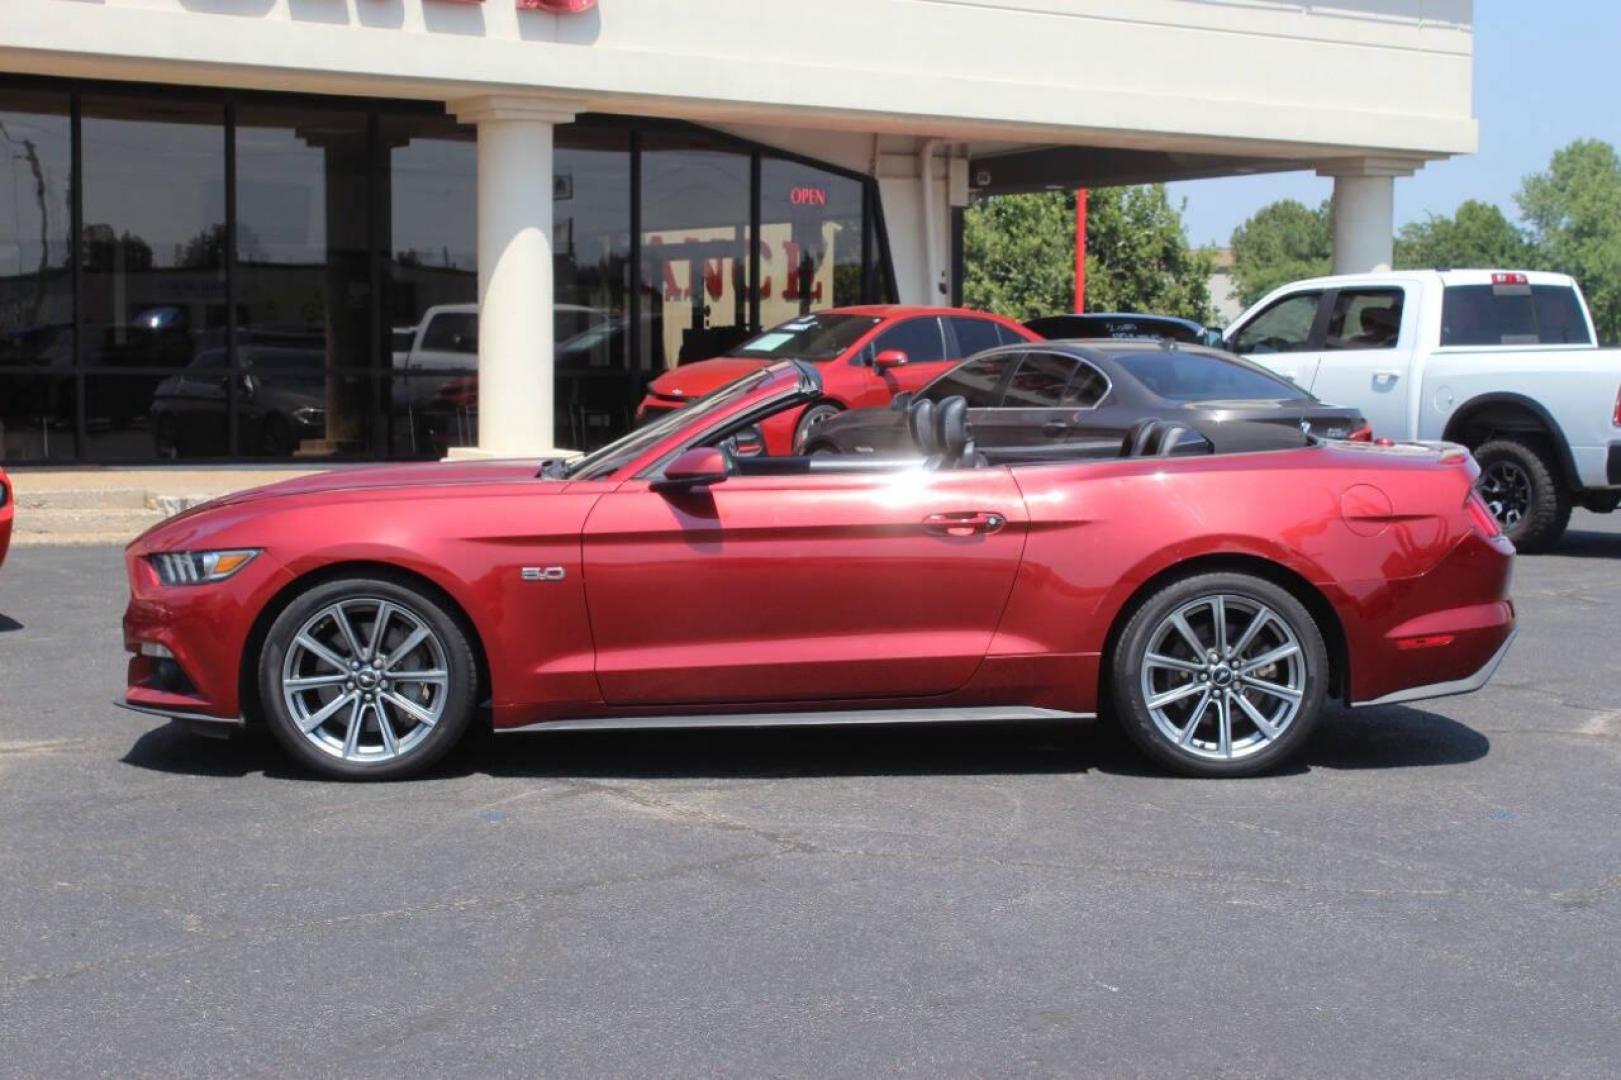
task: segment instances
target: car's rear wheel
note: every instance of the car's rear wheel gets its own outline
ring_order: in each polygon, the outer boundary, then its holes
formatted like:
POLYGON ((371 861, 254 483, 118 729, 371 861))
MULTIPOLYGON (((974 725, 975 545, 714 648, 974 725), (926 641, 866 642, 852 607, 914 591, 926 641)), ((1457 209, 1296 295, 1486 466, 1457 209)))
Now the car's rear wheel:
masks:
POLYGON ((466 634, 437 599, 404 584, 382 578, 347 578, 324 583, 297 597, 272 623, 259 659, 260 703, 276 738, 296 759, 323 775, 349 779, 391 779, 416 774, 446 754, 466 732, 476 704, 477 668, 466 634))
POLYGON ((1299 751, 1319 719, 1329 679, 1328 657, 1322 634, 1308 611, 1290 592, 1269 581, 1240 572, 1197 575, 1167 585, 1145 600, 1123 629, 1111 660, 1110 672, 1117 718, 1128 736, 1152 758, 1181 773, 1199 776, 1238 776, 1265 770, 1299 751))

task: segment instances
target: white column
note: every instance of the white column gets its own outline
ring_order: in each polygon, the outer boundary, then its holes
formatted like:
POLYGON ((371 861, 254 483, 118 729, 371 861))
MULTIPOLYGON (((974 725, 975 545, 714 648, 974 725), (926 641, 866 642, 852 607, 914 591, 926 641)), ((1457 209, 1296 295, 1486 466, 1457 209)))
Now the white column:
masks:
POLYGON ((1393 198, 1395 177, 1412 175, 1420 163, 1398 158, 1364 158, 1330 163, 1319 167, 1318 174, 1333 177, 1333 274, 1343 274, 1389 270, 1393 264, 1394 221, 1393 198))
POLYGON ((577 103, 519 95, 489 95, 451 103, 450 109, 461 122, 477 125, 477 238, 480 317, 478 355, 478 447, 451 451, 451 458, 549 456, 558 452, 554 439, 553 314, 553 138, 555 125, 571 122, 580 109, 577 103))

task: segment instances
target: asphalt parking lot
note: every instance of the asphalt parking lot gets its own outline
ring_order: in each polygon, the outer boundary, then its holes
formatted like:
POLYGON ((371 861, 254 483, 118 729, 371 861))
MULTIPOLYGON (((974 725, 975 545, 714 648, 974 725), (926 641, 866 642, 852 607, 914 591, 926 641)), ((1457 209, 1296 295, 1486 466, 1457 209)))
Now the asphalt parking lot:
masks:
POLYGON ((1151 772, 1103 725, 647 734, 528 734, 481 740, 424 782, 359 786, 313 781, 295 772, 266 739, 209 742, 110 706, 123 684, 121 554, 114 548, 20 548, 0 576, 0 1075, 679 1076, 683 1075, 1534 1076, 1612 1076, 1621 1057, 1621 620, 1621 520, 1579 514, 1560 554, 1521 559, 1515 577, 1523 633, 1492 686, 1471 697, 1334 715, 1297 769, 1246 781, 1190 781, 1151 772))

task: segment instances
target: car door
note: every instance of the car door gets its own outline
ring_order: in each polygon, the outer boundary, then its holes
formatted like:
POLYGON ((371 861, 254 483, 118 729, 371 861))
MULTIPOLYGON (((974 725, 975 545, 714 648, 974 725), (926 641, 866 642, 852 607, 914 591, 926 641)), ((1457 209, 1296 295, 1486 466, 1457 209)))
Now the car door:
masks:
POLYGON ((999 405, 985 423, 975 429, 976 442, 982 429, 999 428, 994 444, 987 438, 986 445, 1057 449, 1081 440, 1121 439, 1125 431, 1109 426, 1109 414, 1095 411, 1109 390, 1108 380, 1092 363, 1063 352, 1032 349, 1025 351, 1014 374, 1004 385, 999 405))
POLYGON ((860 353, 854 361, 866 371, 867 388, 860 400, 849 403, 854 407, 886 404, 895 394, 918 390, 949 367, 946 329, 938 316, 921 316, 902 320, 880 332, 860 353), (905 352, 907 363, 885 369, 875 367, 872 360, 880 353, 893 350, 905 352))
POLYGON ((935 379, 918 393, 918 398, 931 400, 937 405, 950 398, 960 396, 965 399, 972 436, 979 448, 1018 445, 1018 433, 1000 414, 1003 387, 1016 368, 1024 352, 1017 350, 1005 350, 981 355, 961 364, 935 379))
POLYGON ((1360 409, 1376 436, 1404 437, 1410 434, 1408 420, 1412 343, 1416 337, 1416 308, 1405 303, 1405 290, 1398 285, 1338 289, 1329 294, 1325 305, 1329 312, 1323 338, 1321 358, 1309 390, 1324 403, 1354 406, 1360 409))
POLYGON ((945 694, 967 683, 987 651, 1021 558, 1027 514, 1009 469, 905 470, 738 476, 690 493, 660 494, 647 479, 630 480, 597 502, 583 531, 584 572, 601 692, 609 703, 633 706, 859 701, 945 694))
POLYGON ((1310 390, 1320 358, 1322 290, 1309 290, 1287 294, 1272 302, 1250 319, 1229 332, 1226 338, 1227 348, 1277 372, 1306 390, 1310 390))

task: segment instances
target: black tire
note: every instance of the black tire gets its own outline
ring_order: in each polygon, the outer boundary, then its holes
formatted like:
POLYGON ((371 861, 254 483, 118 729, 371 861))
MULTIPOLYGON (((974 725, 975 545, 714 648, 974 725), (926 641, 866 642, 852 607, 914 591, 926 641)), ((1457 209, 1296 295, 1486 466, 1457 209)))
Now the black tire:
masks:
MULTIPOLYGON (((1307 609, 1287 589, 1250 574, 1221 572, 1196 575, 1169 583, 1148 597, 1134 612, 1120 634, 1108 663, 1115 719, 1132 742, 1153 760, 1178 773, 1203 777, 1243 776, 1266 771, 1300 751, 1321 717, 1330 677, 1328 655, 1321 631, 1307 609), (1297 667, 1288 658, 1250 673, 1250 684, 1233 676, 1234 665, 1225 658, 1204 672, 1202 677, 1156 665, 1148 681, 1173 680, 1159 687, 1162 694, 1187 686, 1187 696, 1159 710, 1171 727, 1185 719, 1195 734, 1185 747, 1159 725, 1148 706, 1144 674, 1151 648, 1163 650, 1153 655, 1175 657, 1162 640, 1175 613, 1184 612, 1184 620, 1205 644, 1214 645, 1215 597, 1222 597, 1226 645, 1242 645, 1250 621, 1266 609, 1289 633, 1265 621, 1252 636, 1243 656, 1250 658, 1296 645, 1297 667), (1221 757, 1220 713, 1201 703, 1219 686, 1243 696, 1261 714, 1278 720, 1268 709, 1285 711, 1291 699, 1260 691, 1281 663, 1290 667, 1287 682, 1298 690, 1298 705, 1271 737, 1249 719, 1239 703, 1229 704, 1235 718, 1228 726, 1228 756, 1221 757), (1192 605, 1208 605, 1205 620, 1192 605), (1222 665, 1228 669, 1225 681, 1216 678, 1222 665)), ((1177 638, 1190 660, 1195 653, 1178 633, 1177 638)))
MULTIPOLYGON (((446 610, 443 601, 418 588, 381 577, 351 577, 321 583, 295 598, 272 623, 258 659, 259 706, 273 735, 289 755, 313 771, 330 778, 352 780, 399 779, 419 774, 447 754, 466 734, 477 704, 478 669, 472 648, 458 621, 446 610), (300 730, 282 693, 282 669, 297 633, 315 616, 341 602, 353 602, 358 606, 383 600, 417 620, 435 636, 445 665, 442 708, 436 722, 416 736, 417 728, 389 727, 397 740, 416 739, 415 743, 395 756, 372 761, 353 760, 320 747, 300 730)), ((399 617, 389 631, 392 645, 410 634, 412 625, 399 617), (396 633, 403 624, 406 634, 396 633)), ((371 629, 361 620, 352 620, 357 638, 366 639, 371 629)), ((395 705, 388 710, 397 723, 414 723, 395 705)), ((367 731, 381 732, 374 716, 367 731)), ((332 687, 332 694, 353 693, 342 687, 332 687)))
POLYGON ((807 408, 801 416, 796 427, 793 445, 797 453, 803 453, 815 429, 827 420, 843 411, 838 405, 830 402, 819 402, 807 408))
POLYGON ((1559 469, 1545 445, 1504 438, 1492 440, 1481 445, 1473 452, 1481 471, 1477 489, 1518 551, 1526 553, 1544 552, 1556 544, 1566 530, 1572 510, 1571 495, 1559 478, 1559 469))

